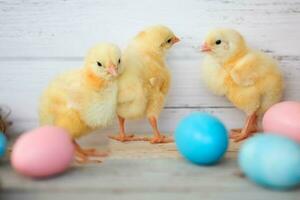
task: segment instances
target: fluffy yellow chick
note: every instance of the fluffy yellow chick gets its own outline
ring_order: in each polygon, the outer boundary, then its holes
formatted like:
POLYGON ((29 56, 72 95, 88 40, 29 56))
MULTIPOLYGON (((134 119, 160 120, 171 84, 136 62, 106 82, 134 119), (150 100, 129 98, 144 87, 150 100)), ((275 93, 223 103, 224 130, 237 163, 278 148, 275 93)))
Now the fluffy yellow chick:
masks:
POLYGON ((125 70, 118 80, 119 91, 118 96, 118 104, 117 111, 119 119, 120 130, 119 135, 110 137, 113 139, 120 141, 149 140, 153 143, 163 143, 170 142, 173 140, 161 135, 157 125, 157 120, 164 105, 166 96, 170 86, 170 73, 165 62, 165 55, 168 49, 170 49, 179 40, 170 29, 164 26, 157 25, 149 27, 139 33, 127 47, 122 56, 122 64, 125 70), (154 137, 151 139, 142 138, 137 138, 132 135, 125 135, 125 119, 139 119, 147 117, 153 129, 154 137))
POLYGON ((218 95, 224 95, 238 108, 245 112, 247 116, 247 119, 245 125, 242 129, 231 129, 231 137, 235 142, 240 141, 250 136, 257 131, 257 118, 261 116, 269 107, 281 100, 284 85, 282 75, 278 68, 276 61, 262 52, 253 50, 249 48, 241 34, 234 30, 230 29, 215 29, 208 34, 201 50, 206 53, 202 68, 202 76, 204 81, 213 92, 218 95))
POLYGON ((66 129, 74 140, 78 160, 81 162, 90 162, 89 156, 103 156, 106 154, 95 151, 97 149, 82 149, 75 141, 75 139, 87 134, 96 129, 108 126, 113 120, 116 114, 117 98, 117 83, 116 78, 121 71, 120 62, 121 53, 118 47, 113 44, 105 43, 94 46, 89 52, 86 57, 84 65, 82 68, 71 70, 60 75, 53 80, 43 94, 41 98, 40 107, 40 123, 43 125, 55 125, 66 129))

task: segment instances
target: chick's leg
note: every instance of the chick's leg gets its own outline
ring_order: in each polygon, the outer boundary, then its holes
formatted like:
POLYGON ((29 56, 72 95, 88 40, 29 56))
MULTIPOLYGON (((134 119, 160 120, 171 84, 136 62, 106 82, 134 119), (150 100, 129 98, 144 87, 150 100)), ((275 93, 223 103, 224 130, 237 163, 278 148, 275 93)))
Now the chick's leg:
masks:
POLYGON ((160 131, 158 129, 157 121, 156 117, 149 117, 149 122, 152 127, 154 136, 150 141, 152 144, 159 143, 169 143, 173 142, 173 139, 169 138, 168 138, 165 136, 161 135, 160 131))
POLYGON ((75 148, 76 157, 76 161, 80 163, 101 163, 101 161, 97 159, 91 159, 91 157, 106 157, 107 155, 107 153, 99 152, 95 149, 94 148, 86 149, 82 149, 80 145, 74 140, 73 139, 73 143, 75 148))
POLYGON ((240 129, 232 129, 231 131, 230 138, 234 140, 236 142, 242 141, 243 140, 254 134, 257 130, 257 115, 258 114, 254 113, 247 117, 247 119, 244 128, 240 129))
POLYGON ((130 135, 126 135, 125 130, 125 119, 120 116, 118 116, 119 124, 119 135, 115 136, 109 136, 109 138, 122 142, 133 141, 143 141, 146 139, 144 138, 140 138, 136 137, 132 134, 130 135))

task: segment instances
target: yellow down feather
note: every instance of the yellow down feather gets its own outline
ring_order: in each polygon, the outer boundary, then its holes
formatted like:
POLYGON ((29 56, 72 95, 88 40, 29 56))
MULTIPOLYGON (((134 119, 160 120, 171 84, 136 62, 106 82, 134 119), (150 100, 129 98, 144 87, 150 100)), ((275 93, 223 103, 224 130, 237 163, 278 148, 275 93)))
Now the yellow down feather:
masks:
POLYGON ((205 40, 204 51, 207 51, 207 55, 205 56, 202 67, 202 78, 209 88, 215 93, 219 95, 224 95, 237 107, 249 115, 253 113, 262 114, 271 106, 280 100, 282 96, 284 85, 282 75, 275 60, 262 52, 250 49, 246 44, 245 40, 237 31, 230 29, 216 29, 209 33, 205 40))
POLYGON ((40 122, 43 126, 45 124, 58 126, 66 129, 73 138, 77 138, 90 132, 95 129, 105 127, 109 125, 115 117, 117 101, 117 86, 116 77, 109 72, 109 67, 114 67, 116 71, 121 71, 119 61, 121 54, 119 48, 112 44, 99 44, 90 50, 86 58, 85 63, 83 68, 71 70, 60 75, 53 80, 46 89, 41 97, 39 110, 40 122))
POLYGON ((137 119, 145 117, 158 117, 164 105, 166 96, 169 90, 171 78, 170 73, 165 62, 165 54, 169 48, 173 45, 175 36, 171 30, 163 26, 152 26, 139 33, 128 46, 123 53, 122 58, 122 64, 124 67, 124 71, 120 77, 118 83, 119 88, 118 105, 117 112, 120 117, 127 119, 137 119))

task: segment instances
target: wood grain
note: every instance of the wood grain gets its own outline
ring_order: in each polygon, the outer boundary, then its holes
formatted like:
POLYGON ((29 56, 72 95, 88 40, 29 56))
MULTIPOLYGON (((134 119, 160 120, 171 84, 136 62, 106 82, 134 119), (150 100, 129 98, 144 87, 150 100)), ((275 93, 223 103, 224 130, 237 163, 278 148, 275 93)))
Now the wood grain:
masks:
MULTIPOLYGON (((225 121, 229 127, 242 124, 242 113, 235 116, 231 113, 240 113, 236 111, 223 112, 232 109, 232 105, 222 97, 217 97, 211 94, 200 81, 200 68, 202 57, 199 51, 199 46, 206 32, 213 27, 226 26, 238 29, 246 36, 250 46, 264 50, 279 60, 280 66, 286 79, 286 99, 300 100, 298 89, 300 77, 300 58, 298 53, 300 44, 298 37, 300 30, 299 24, 300 16, 300 2, 296 0, 281 1, 269 0, 256 0, 239 2, 233 1, 204 1, 190 0, 185 2, 177 0, 156 1, 94 1, 90 0, 84 1, 77 0, 71 1, 38 1, 34 0, 22 1, 0 1, 0 65, 1 69, 0 78, 0 99, 1 105, 7 105, 13 109, 13 119, 17 121, 15 129, 25 129, 18 124, 37 124, 37 110, 39 97, 46 84, 59 72, 75 67, 79 67, 88 48, 99 41, 113 41, 123 47, 144 26, 160 23, 170 26, 182 40, 180 44, 175 46, 168 56, 168 63, 173 75, 173 83, 165 108, 179 114, 171 114, 166 110, 162 115, 170 121, 177 122, 182 115, 192 110, 203 110, 208 109, 212 112, 224 114, 225 121)), ((161 122, 164 131, 170 132, 175 128, 163 118, 161 122)), ((147 126, 144 122, 142 126, 147 126)))
MULTIPOLYGON (((83 61, 81 60, 76 61, 62 60, 54 61, 50 60, 31 60, 29 61, 0 61, 0 66, 2 70, 0 74, 0 89, 1 91, 0 102, 7 103, 11 100, 11 106, 13 106, 14 102, 25 96, 30 96, 31 101, 36 105, 40 95, 51 79, 52 79, 58 74, 68 69, 81 67, 83 61), (14 99, 10 98, 12 93, 19 98, 14 99)), ((216 96, 206 89, 205 85, 201 82, 200 77, 201 60, 178 60, 169 58, 168 61, 172 76, 172 84, 166 107, 231 107, 231 105, 225 98, 216 96)), ((286 89, 285 93, 286 99, 300 100, 300 95, 298 91, 298 87, 300 82, 300 57, 284 57, 280 59, 280 68, 284 74, 286 85, 286 89)), ((33 109, 36 107, 30 107, 33 109)))
POLYGON ((94 146, 104 150, 110 149, 110 156, 104 159, 104 162, 100 164, 81 165, 75 164, 65 173, 59 176, 44 180, 35 180, 21 176, 12 170, 7 159, 0 161, 1 167, 0 173, 2 190, 0 194, 0 199, 12 199, 16 200, 21 199, 64 199, 68 198, 79 199, 85 198, 92 199, 134 199, 150 199, 150 197, 160 199, 180 199, 185 198, 196 199, 203 198, 208 200, 227 199, 240 199, 242 195, 244 200, 250 200, 280 199, 295 200, 299 197, 300 190, 295 190, 281 193, 261 188, 253 184, 246 179, 240 176, 240 172, 236 160, 236 146, 231 146, 233 151, 228 152, 218 165, 212 166, 199 166, 189 163, 180 156, 176 150, 174 144, 168 144, 152 145, 146 142, 121 143, 112 141, 98 140, 90 136, 85 141, 81 141, 82 145, 94 146))
MULTIPOLYGON (((212 95, 200 81, 200 67, 203 56, 198 50, 207 31, 215 27, 230 27, 239 30, 245 37, 251 47, 263 50, 278 60, 286 81, 285 99, 300 101, 299 87, 300 83, 300 0, 252 0, 246 1, 224 0, 163 0, 136 0, 132 1, 104 0, 44 0, 0 0, 0 106, 4 105, 11 108, 14 125, 10 130, 13 134, 19 134, 38 125, 37 112, 39 96, 49 81, 57 74, 67 69, 81 66, 88 48, 101 41, 111 41, 124 48, 130 39, 144 27, 154 24, 166 24, 181 38, 181 42, 173 48, 167 58, 173 77, 172 88, 159 122, 161 130, 165 133, 172 134, 176 125, 183 116, 195 111, 209 112, 220 118, 228 128, 243 126, 244 115, 230 104, 226 99, 212 95)), ((287 192, 276 192, 257 187, 247 180, 237 176, 238 169, 235 150, 239 147, 231 144, 230 151, 220 165, 209 167, 199 167, 186 162, 176 152, 174 144, 164 145, 150 145, 146 143, 122 144, 108 141, 106 135, 117 132, 117 123, 84 138, 80 142, 84 145, 98 147, 100 143, 102 149, 110 149, 112 155, 101 165, 74 166, 68 173, 52 179, 41 181, 34 181, 18 175, 12 171, 7 160, 0 161, 0 199, 101 199, 203 199, 207 200, 226 199, 254 199, 259 200, 274 199, 299 200, 299 190, 287 192)), ((128 122, 128 133, 151 134, 151 128, 145 120, 128 122)))
POLYGON ((59 0, 54 1, 20 0, 16 1, 2 0, 0 12, 0 44, 1 57, 75 57, 85 55, 87 48, 99 41, 113 41, 122 46, 126 45, 127 41, 145 26, 158 23, 169 25, 182 40, 177 49, 173 53, 174 57, 184 59, 198 57, 198 48, 204 36, 209 29, 216 27, 231 27, 236 28, 244 34, 252 46, 272 52, 278 55, 299 55, 299 43, 298 36, 300 30, 299 26, 300 4, 299 0, 253 0, 249 1, 219 0, 204 1, 196 0, 181 1, 177 0, 166 0, 120 1, 116 0, 104 1, 88 0, 84 1, 78 0, 69 1, 59 0))
MULTIPOLYGON (((0 61, 0 66, 3 73, 0 73, 0 89, 1 93, 0 98, 1 105, 9 106, 13 112, 11 117, 15 124, 15 129, 20 130, 25 130, 22 124, 35 124, 37 127, 37 113, 39 98, 43 90, 51 79, 57 74, 67 69, 81 67, 82 61, 58 60, 30 60, 24 61, 19 60, 15 61, 0 61)), ((215 114, 222 119, 229 128, 242 126, 244 117, 242 113, 235 108, 223 97, 219 97, 212 94, 205 88, 200 79, 200 60, 171 60, 171 57, 168 61, 173 75, 173 82, 168 99, 161 117, 160 123, 163 131, 169 132, 173 132, 175 124, 185 115, 192 111, 208 111, 215 114)), ((291 57, 284 57, 280 59, 281 68, 285 76, 286 82, 285 99, 294 100, 300 100, 299 86, 300 82, 300 59, 291 59, 291 57)), ((146 122, 141 123, 135 122, 129 127, 135 127, 134 130, 130 129, 130 131, 135 131, 144 133, 150 131, 146 122)), ((27 126, 26 128, 31 128, 35 126, 27 126)))
POLYGON ((153 158, 149 159, 145 158, 137 159, 109 159, 100 165, 76 166, 63 175, 50 179, 42 181, 34 181, 14 173, 10 167, 4 164, 0 173, 2 180, 2 187, 4 192, 0 194, 4 199, 54 199, 71 198, 78 199, 83 198, 94 199, 98 198, 111 199, 149 199, 150 197, 160 199, 177 199, 186 198, 197 199, 202 198, 210 200, 215 199, 240 199, 242 195, 244 200, 256 199, 254 200, 277 199, 297 200, 299 196, 299 190, 281 193, 264 189, 254 185, 244 178, 237 175, 239 172, 237 164, 233 155, 228 154, 219 165, 208 167, 200 167, 189 163, 179 158, 153 158))

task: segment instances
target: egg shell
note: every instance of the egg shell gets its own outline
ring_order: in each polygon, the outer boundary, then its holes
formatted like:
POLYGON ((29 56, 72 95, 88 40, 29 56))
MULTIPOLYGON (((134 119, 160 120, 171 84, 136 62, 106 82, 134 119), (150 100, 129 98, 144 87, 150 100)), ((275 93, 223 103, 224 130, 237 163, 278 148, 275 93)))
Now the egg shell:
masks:
POLYGON ((176 146, 179 152, 187 159, 197 164, 202 165, 211 165, 216 163, 222 158, 226 151, 228 147, 228 136, 227 131, 225 127, 221 121, 212 115, 205 113, 196 112, 189 115, 182 120, 178 125, 175 132, 175 140, 176 146))
POLYGON ((259 134, 247 140, 242 146, 239 153, 238 158, 239 165, 241 169, 248 178, 254 182, 262 186, 280 190, 289 189, 295 187, 300 184, 300 148, 299 144, 292 140, 286 137, 278 135, 272 134, 259 134))
POLYGON ((12 150, 11 161, 13 168, 18 172, 26 176, 37 178, 47 177, 55 175, 61 173, 67 169, 70 165, 74 158, 74 146, 70 137, 68 133, 64 129, 56 127, 50 126, 43 126, 45 127, 38 128, 23 134, 19 137, 14 145, 12 150))
POLYGON ((0 157, 3 157, 5 155, 7 146, 7 139, 5 135, 0 130, 0 157))
POLYGON ((263 128, 265 132, 270 132, 280 134, 293 139, 299 142, 300 142, 300 102, 286 101, 274 105, 266 112, 263 118, 263 128))

